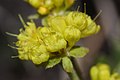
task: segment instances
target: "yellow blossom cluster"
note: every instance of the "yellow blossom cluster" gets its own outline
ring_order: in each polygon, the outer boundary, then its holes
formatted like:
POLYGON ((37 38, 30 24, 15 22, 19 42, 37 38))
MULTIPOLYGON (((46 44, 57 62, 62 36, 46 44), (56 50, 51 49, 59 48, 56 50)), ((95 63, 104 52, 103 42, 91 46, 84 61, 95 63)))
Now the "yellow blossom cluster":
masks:
MULTIPOLYGON (((35 64, 40 64, 47 61, 54 56, 55 57, 67 56, 71 56, 72 55, 77 57, 78 53, 76 54, 75 52, 75 55, 73 50, 71 54, 69 53, 71 49, 80 38, 83 38, 96 33, 99 31, 100 27, 101 26, 97 25, 96 24, 89 16, 84 13, 80 12, 76 12, 72 11, 74 12, 69 12, 67 15, 63 16, 57 16, 49 18, 48 19, 48 26, 40 27, 36 27, 35 23, 33 21, 29 22, 27 22, 27 26, 25 23, 24 26, 25 30, 21 29, 20 28, 20 33, 17 37, 18 41, 17 40, 16 45, 18 48, 19 58, 23 60, 30 60, 35 64)), ((82 53, 80 53, 80 55, 88 52, 88 49, 84 48, 80 48, 79 51, 80 49, 82 53)))
POLYGON ((45 15, 52 12, 55 13, 53 12, 57 12, 61 10, 65 10, 69 8, 70 6, 71 8, 71 6, 74 2, 74 0, 26 0, 27 2, 35 8, 36 8, 39 14, 44 15, 45 15))
POLYGON ((93 66, 90 71, 91 79, 92 80, 120 80, 120 74, 116 72, 115 72, 111 74, 110 68, 109 65, 105 64, 98 64, 94 66, 93 66))
POLYGON ((68 46, 71 47, 73 47, 76 42, 82 38, 87 37, 93 34, 95 34, 100 30, 100 26, 99 25, 95 25, 97 24, 91 19, 91 17, 84 13, 75 11, 70 11, 72 12, 68 12, 68 14, 65 14, 67 15, 60 17, 62 16, 55 16, 53 17, 52 15, 52 18, 48 18, 47 23, 48 23, 47 25, 51 27, 56 31, 62 34, 67 42, 68 42, 68 46))

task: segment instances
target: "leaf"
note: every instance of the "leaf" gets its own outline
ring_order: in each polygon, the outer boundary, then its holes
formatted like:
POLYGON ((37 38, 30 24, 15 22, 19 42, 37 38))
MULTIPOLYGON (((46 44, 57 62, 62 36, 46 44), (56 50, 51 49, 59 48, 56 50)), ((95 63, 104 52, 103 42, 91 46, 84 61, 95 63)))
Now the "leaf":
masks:
POLYGON ((65 71, 68 72, 72 72, 73 70, 73 65, 71 61, 68 57, 64 57, 63 59, 62 57, 62 65, 65 71))
POLYGON ((54 58, 49 60, 47 65, 46 68, 51 68, 58 64, 59 62, 60 64, 61 58, 54 58))
POLYGON ((84 57, 89 51, 89 49, 84 47, 75 47, 77 48, 73 48, 70 52, 70 56, 75 57, 84 57))

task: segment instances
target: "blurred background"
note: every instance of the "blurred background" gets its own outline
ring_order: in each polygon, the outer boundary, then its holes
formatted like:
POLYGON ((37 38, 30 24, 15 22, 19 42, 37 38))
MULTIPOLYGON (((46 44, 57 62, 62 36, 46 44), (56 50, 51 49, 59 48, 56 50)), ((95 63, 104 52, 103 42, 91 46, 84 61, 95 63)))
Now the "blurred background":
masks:
MULTIPOLYGON (((14 45, 14 42, 17 40, 16 37, 10 36, 5 33, 8 32, 16 34, 20 33, 19 32, 19 29, 23 27, 19 19, 18 14, 21 14, 25 21, 28 21, 28 16, 33 14, 37 12, 36 11, 33 7, 26 3, 22 0, 0 0, 0 80, 67 80, 67 76, 66 74, 59 65, 56 66, 52 69, 45 70, 43 67, 38 67, 29 61, 22 61, 17 58, 11 58, 11 56, 16 56, 18 51, 7 46, 9 45, 7 44, 14 45)), ((120 5, 120 0, 76 0, 75 4, 73 5, 72 10, 77 10, 78 6, 80 6, 80 11, 84 12, 84 8, 83 3, 86 2, 87 6, 86 5, 87 13, 87 14, 91 16, 93 18, 98 14, 101 9, 102 11, 101 15, 97 18, 96 23, 101 25, 101 31, 97 34, 80 40, 77 44, 78 45, 82 45, 87 47, 91 50, 90 51, 87 56, 84 57, 76 60, 82 72, 82 76, 84 77, 84 80, 90 80, 89 75, 89 70, 91 66, 99 62, 102 62, 107 63, 111 66, 111 70, 116 71, 120 73, 120 5)), ((40 25, 41 24, 40 19, 34 21, 37 23, 35 24, 40 25)))

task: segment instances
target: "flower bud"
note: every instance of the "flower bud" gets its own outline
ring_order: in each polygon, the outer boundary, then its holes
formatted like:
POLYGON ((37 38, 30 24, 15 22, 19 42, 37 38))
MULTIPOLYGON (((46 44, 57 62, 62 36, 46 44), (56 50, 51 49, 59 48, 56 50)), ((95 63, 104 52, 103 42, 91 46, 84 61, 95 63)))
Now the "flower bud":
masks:
POLYGON ((110 70, 108 65, 106 64, 99 64, 97 65, 92 67, 90 71, 91 79, 94 80, 110 80, 110 70))
POLYGON ((47 50, 45 45, 39 45, 41 46, 36 46, 34 47, 34 51, 32 51, 32 53, 30 55, 30 60, 32 60, 34 64, 42 64, 40 63, 48 61, 49 57, 49 52, 47 50))
POLYGON ((32 59, 30 60, 32 60, 34 64, 42 64, 40 63, 48 61, 49 57, 49 55, 45 53, 38 56, 39 55, 36 55, 32 56, 32 59))
POLYGON ((48 23, 50 27, 54 29, 54 30, 63 34, 64 31, 66 27, 67 26, 65 22, 64 17, 60 16, 57 16, 49 19, 49 23, 48 23))
POLYGON ((41 0, 28 0, 29 4, 31 4, 33 7, 38 8, 40 6, 41 0))
POLYGON ((64 32, 64 36, 66 40, 67 40, 70 47, 72 47, 80 38, 81 34, 80 30, 72 26, 68 26, 68 28, 67 26, 64 32))
POLYGON ((75 0, 64 0, 65 2, 65 7, 68 8, 73 4, 75 0))
POLYGON ((38 11, 38 13, 42 14, 40 15, 45 15, 49 13, 49 11, 46 7, 42 6, 40 7, 39 7, 37 11, 38 11))
POLYGON ((99 66, 98 64, 99 74, 99 80, 109 80, 110 78, 110 70, 108 65, 104 64, 100 64, 99 66))
POLYGON ((63 16, 64 11, 68 9, 70 6, 71 8, 71 6, 74 2, 76 0, 24 0, 26 1, 35 8, 37 9, 38 13, 42 15, 46 15, 50 13, 53 15, 60 15, 62 13, 63 16))
POLYGON ((48 37, 45 39, 44 40, 45 44, 47 47, 48 51, 53 52, 57 52, 62 49, 66 48, 67 43, 64 39, 64 37, 63 39, 60 35, 56 34, 54 35, 52 35, 48 37), (51 39, 52 39, 52 40, 51 41, 51 39))
POLYGON ((84 38, 82 37, 86 37, 90 35, 95 34, 100 30, 100 26, 99 25, 95 25, 97 24, 89 17, 87 19, 87 23, 88 23, 86 28, 80 33, 82 33, 81 37, 84 38))
POLYGON ((72 12, 68 13, 68 14, 65 19, 67 24, 67 25, 71 25, 75 27, 81 31, 82 30, 86 28, 87 24, 87 20, 85 14, 80 12, 74 12, 76 11, 72 12))
POLYGON ((120 80, 120 74, 116 72, 112 74, 110 78, 110 80, 120 80))
POLYGON ((45 39, 44 40, 44 41, 47 46, 48 51, 52 52, 56 52, 62 49, 66 48, 67 42, 64 40, 65 39, 60 36, 62 35, 56 34, 54 35, 52 35, 48 37, 45 39), (51 41, 51 39, 52 39, 52 40, 51 41))
POLYGON ((63 4, 64 0, 53 0, 55 6, 57 7, 61 7, 63 4))
POLYGON ((36 24, 35 26, 34 22, 28 22, 26 26, 25 25, 25 30, 21 30, 19 35, 17 36, 18 40, 16 43, 16 46, 18 46, 18 51, 19 55, 18 55, 20 59, 25 60, 32 60, 33 63, 37 64, 41 64, 43 62, 47 61, 49 58, 49 53, 46 48, 46 47, 43 43, 42 38, 41 40, 41 35, 39 33, 39 28, 36 28, 36 24))
POLYGON ((54 4, 53 0, 45 0, 44 5, 48 10, 51 10, 54 6, 54 4))
POLYGON ((56 52, 62 49, 66 48, 67 43, 64 39, 62 35, 58 32, 56 32, 50 28, 48 27, 44 27, 40 30, 42 38, 42 39, 47 48, 48 51, 52 52, 56 52))
POLYGON ((28 53, 28 49, 26 47, 26 49, 22 47, 18 49, 18 53, 19 53, 18 57, 22 60, 29 60, 29 57, 27 51, 28 53))
POLYGON ((90 70, 90 72, 91 80, 99 80, 98 77, 99 71, 97 67, 95 66, 93 66, 90 70))
POLYGON ((39 33, 41 38, 43 39, 51 35, 52 33, 52 31, 50 27, 38 27, 38 33, 39 33))

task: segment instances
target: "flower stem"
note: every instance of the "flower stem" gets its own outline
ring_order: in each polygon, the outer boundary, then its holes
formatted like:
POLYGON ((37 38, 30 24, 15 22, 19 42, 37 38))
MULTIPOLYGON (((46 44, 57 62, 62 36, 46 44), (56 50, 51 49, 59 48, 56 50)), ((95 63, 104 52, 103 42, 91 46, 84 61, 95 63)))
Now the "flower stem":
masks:
POLYGON ((75 58, 71 58, 71 60, 73 64, 74 69, 79 79, 80 80, 84 80, 82 74, 80 67, 76 59, 75 58))
MULTIPOLYGON (((70 79, 73 80, 83 80, 82 73, 80 69, 80 67, 78 63, 77 59, 70 57, 71 60, 73 65, 73 72, 71 73, 67 73, 70 79)), ((65 48, 64 53, 66 53, 67 56, 71 56, 68 54, 70 54, 68 49, 66 49, 65 48)))
POLYGON ((75 70, 74 69, 72 73, 68 73, 70 79, 73 80, 80 80, 75 70))

